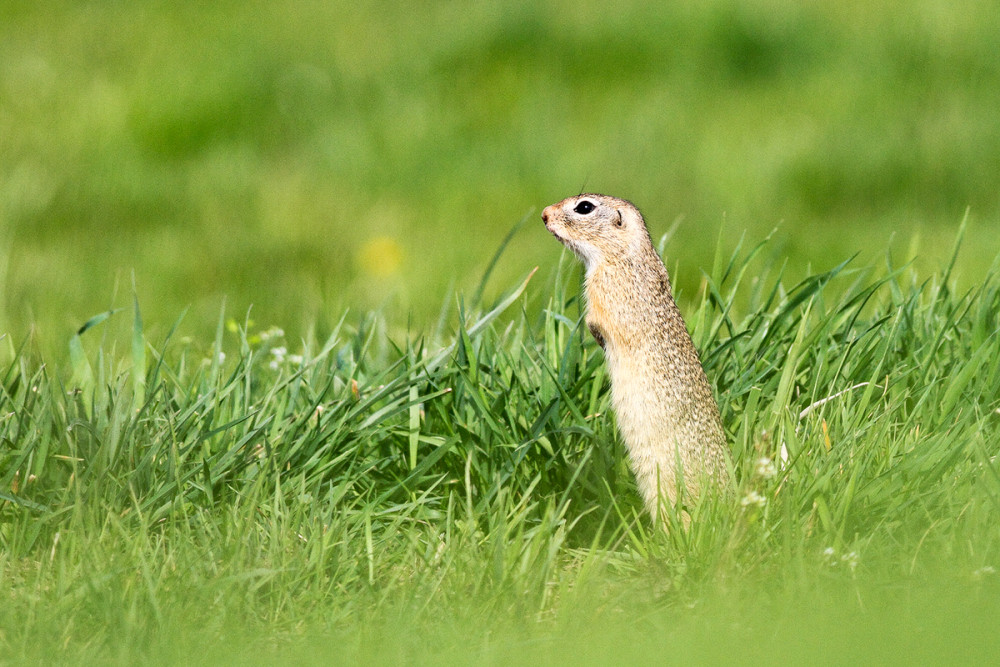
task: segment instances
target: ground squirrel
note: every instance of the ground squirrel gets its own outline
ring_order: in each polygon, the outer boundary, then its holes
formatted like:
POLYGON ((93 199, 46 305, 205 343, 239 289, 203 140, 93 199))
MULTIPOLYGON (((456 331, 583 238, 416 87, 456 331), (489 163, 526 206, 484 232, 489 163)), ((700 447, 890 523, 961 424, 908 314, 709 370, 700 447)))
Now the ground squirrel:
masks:
POLYGON ((661 503, 675 503, 680 481, 689 497, 696 496, 704 483, 725 487, 729 483, 728 451, 717 405, 695 349, 673 297, 666 267, 655 250, 642 216, 631 202, 603 195, 581 194, 545 208, 541 216, 548 230, 584 262, 588 328, 604 351, 611 382, 612 402, 633 470, 649 513, 656 519, 661 503))

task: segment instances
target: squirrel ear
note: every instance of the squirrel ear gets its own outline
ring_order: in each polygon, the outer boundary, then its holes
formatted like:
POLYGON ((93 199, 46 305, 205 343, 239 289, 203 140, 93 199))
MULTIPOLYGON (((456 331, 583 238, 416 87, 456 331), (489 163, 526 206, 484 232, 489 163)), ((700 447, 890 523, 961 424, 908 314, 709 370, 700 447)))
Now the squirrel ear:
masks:
POLYGON ((622 216, 621 211, 620 209, 616 209, 617 217, 616 226, 620 228, 623 227, 623 220, 622 216))

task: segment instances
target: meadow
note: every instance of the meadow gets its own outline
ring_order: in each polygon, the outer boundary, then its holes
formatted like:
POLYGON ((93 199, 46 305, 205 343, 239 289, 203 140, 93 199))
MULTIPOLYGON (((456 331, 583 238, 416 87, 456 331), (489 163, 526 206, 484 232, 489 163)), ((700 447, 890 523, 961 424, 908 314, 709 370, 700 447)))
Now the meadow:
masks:
POLYGON ((210 6, 68 1, 0 7, 0 591, 0 663, 208 664, 355 661, 377 663, 842 662, 986 662, 998 650, 1000 511, 1000 263, 1000 51, 1000 17, 988 2, 844 3, 624 3, 613 13, 596 3, 431 3, 404 9, 377 2, 220 2, 210 6), (737 468, 737 491, 690 505, 691 524, 657 532, 643 514, 615 427, 601 352, 580 322, 579 268, 536 219, 542 206, 584 189, 628 197, 646 213, 718 399, 737 468))

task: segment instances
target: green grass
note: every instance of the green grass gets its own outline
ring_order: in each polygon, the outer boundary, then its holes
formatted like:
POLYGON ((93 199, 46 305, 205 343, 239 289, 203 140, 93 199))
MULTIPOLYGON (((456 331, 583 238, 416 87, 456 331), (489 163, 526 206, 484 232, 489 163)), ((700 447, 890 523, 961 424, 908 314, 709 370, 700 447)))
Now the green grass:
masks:
POLYGON ((926 279, 907 267, 855 268, 849 263, 786 285, 763 245, 718 256, 687 316, 716 389, 738 470, 737 498, 708 496, 691 508, 691 528, 662 535, 644 517, 610 417, 602 355, 581 324, 574 271, 520 283, 492 306, 461 305, 457 334, 389 336, 378 314, 297 345, 280 332, 219 324, 215 343, 147 337, 138 309, 95 322, 75 339, 69 361, 52 365, 6 336, 0 390, 0 573, 7 599, 0 609, 0 652, 7 661, 140 663, 363 660, 369 662, 643 661, 667 656, 678 661, 977 661, 998 648, 991 621, 997 615, 1000 477, 996 460, 1000 401, 1000 278, 994 270, 972 291, 955 291, 951 265, 926 279), (524 308, 530 295, 548 301, 539 317, 524 308), (130 336, 108 326, 129 319, 130 336))

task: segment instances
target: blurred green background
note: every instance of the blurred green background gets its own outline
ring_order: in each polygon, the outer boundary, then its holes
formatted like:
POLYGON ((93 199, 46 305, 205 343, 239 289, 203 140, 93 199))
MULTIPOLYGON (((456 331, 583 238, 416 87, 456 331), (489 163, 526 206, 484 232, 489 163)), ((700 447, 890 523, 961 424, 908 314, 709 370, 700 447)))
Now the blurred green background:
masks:
MULTIPOLYGON (((962 253, 962 279, 977 281, 1000 249, 1000 9, 994 1, 805 2, 704 0, 666 3, 565 1, 417 2, 235 2, 4 2, 0 14, 0 331, 58 350, 87 317, 108 307, 129 305, 133 269, 148 329, 164 332, 188 305, 184 332, 211 336, 225 294, 228 313, 240 318, 252 304, 256 323, 281 326, 291 335, 338 320, 345 305, 357 311, 379 306, 420 330, 459 289, 470 293, 506 231, 526 214, 533 218, 513 240, 492 284, 499 291, 534 266, 553 267, 562 249, 535 219, 543 206, 584 189, 624 196, 641 205, 655 238, 680 221, 666 252, 676 280, 689 296, 711 260, 719 233, 730 249, 744 231, 754 242, 779 227, 772 251, 788 259, 790 274, 825 268, 861 250, 860 264, 878 261, 890 245, 898 262, 916 255, 924 269, 940 267, 967 207, 971 236, 962 253)), ((537 300, 547 285, 538 279, 532 290, 537 300)))

